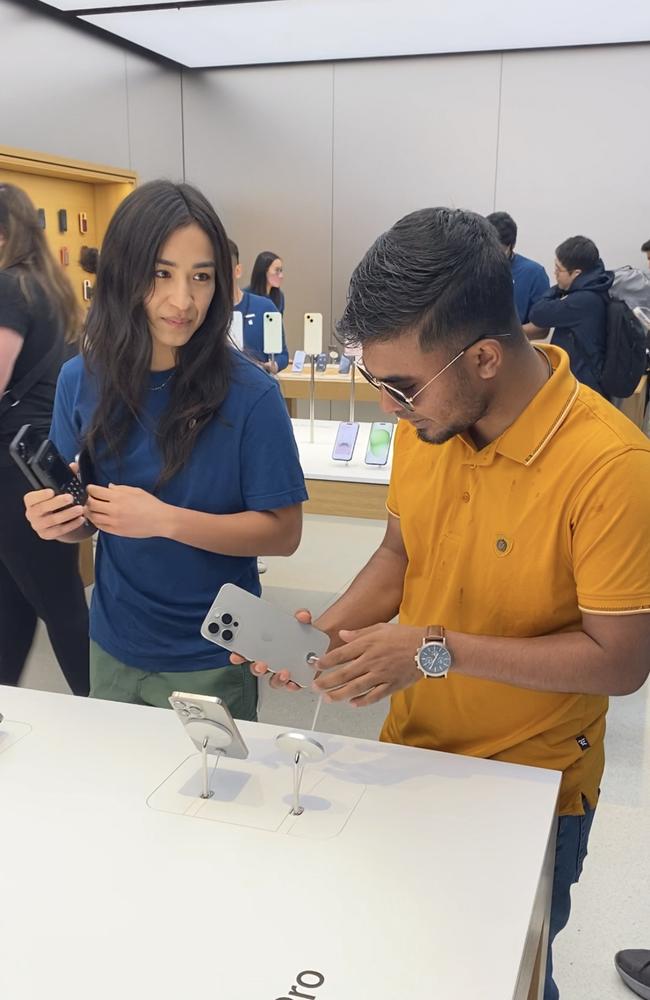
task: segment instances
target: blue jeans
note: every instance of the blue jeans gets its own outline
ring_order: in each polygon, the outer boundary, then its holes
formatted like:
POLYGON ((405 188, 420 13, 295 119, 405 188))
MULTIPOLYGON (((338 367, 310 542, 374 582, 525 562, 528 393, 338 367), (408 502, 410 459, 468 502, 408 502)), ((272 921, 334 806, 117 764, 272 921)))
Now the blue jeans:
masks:
POLYGON ((572 885, 578 882, 587 852, 588 840, 595 812, 582 797, 585 810, 585 816, 561 816, 558 821, 555 865, 551 909, 549 936, 544 993, 544 1000, 559 1000, 559 990, 552 977, 552 944, 555 937, 566 925, 570 916, 571 902, 570 891, 572 885))

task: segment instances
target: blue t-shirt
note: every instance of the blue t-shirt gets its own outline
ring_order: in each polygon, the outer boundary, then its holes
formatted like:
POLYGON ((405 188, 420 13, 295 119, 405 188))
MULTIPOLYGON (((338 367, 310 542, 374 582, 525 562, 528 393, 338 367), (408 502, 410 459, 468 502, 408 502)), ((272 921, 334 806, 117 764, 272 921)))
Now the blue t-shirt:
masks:
POLYGON ((550 286, 548 275, 542 265, 519 254, 514 254, 511 260, 515 304, 521 324, 529 323, 529 315, 531 306, 543 296, 550 286))
MULTIPOLYGON (((90 614, 90 637, 104 650, 127 665, 153 672, 198 670, 222 667, 230 661, 228 652, 202 638, 199 628, 219 588, 229 581, 258 596, 261 592, 256 558, 220 555, 161 537, 135 539, 98 532, 96 579, 90 614)), ((292 428, 276 381, 233 349, 231 386, 222 406, 200 434, 185 466, 155 492, 159 499, 174 506, 217 514, 277 509, 303 502, 307 497, 292 428)), ((125 484, 153 492, 163 464, 153 431, 168 403, 170 372, 151 373, 144 407, 127 440, 119 464, 113 457, 100 455, 96 465, 96 485, 125 484)), ((96 382, 86 370, 81 356, 63 366, 57 388, 50 436, 66 460, 73 461, 97 404, 96 382)))

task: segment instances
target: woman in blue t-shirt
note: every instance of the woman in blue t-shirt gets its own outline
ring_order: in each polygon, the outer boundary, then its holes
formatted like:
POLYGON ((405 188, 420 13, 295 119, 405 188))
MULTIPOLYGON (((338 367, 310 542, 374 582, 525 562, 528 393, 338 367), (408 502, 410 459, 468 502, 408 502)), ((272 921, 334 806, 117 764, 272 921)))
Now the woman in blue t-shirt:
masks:
POLYGON ((245 290, 257 295, 271 299, 280 313, 284 315, 285 307, 285 298, 281 287, 284 277, 284 268, 282 259, 272 251, 263 251, 258 254, 254 263, 249 286, 245 290))
POLYGON ((121 204, 110 223, 101 251, 95 294, 88 319, 82 355, 64 366, 57 387, 51 438, 70 463, 83 447, 95 465, 86 508, 68 507, 69 499, 38 490, 25 496, 28 519, 41 538, 76 541, 99 530, 90 630, 91 696, 164 706, 175 688, 221 697, 238 718, 256 718, 256 688, 248 670, 229 665, 228 653, 200 637, 200 625, 217 591, 228 581, 259 595, 258 555, 290 555, 299 545, 305 487, 287 411, 275 381, 228 345, 232 302, 230 254, 223 226, 207 200, 193 187, 156 180, 136 190, 121 204))

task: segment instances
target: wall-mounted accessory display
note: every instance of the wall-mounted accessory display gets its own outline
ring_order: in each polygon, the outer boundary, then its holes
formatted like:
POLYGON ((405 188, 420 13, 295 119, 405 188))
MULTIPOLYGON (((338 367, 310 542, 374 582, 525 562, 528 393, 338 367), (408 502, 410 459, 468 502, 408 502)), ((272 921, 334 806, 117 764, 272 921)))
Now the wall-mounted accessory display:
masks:
POLYGON ((93 293, 93 288, 92 283, 87 279, 82 280, 82 292, 84 301, 91 301, 93 293))
POLYGON ((67 212, 66 209, 59 209, 57 214, 58 218, 58 225, 60 233, 66 233, 68 228, 67 212))
POLYGON ((41 229, 46 229, 46 221, 45 210, 42 208, 38 208, 37 213, 38 223, 41 229))
POLYGON ((66 267, 69 266, 69 251, 67 247, 61 247, 59 251, 60 262, 62 266, 66 267))
POLYGON ((81 234, 84 235, 88 232, 88 218, 86 212, 80 212, 78 216, 79 222, 79 229, 81 234))

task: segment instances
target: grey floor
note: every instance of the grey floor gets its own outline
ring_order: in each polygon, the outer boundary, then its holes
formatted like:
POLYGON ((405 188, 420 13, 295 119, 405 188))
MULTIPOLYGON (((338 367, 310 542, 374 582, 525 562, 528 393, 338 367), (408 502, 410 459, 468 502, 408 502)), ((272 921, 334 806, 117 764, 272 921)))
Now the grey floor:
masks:
MULTIPOLYGON (((555 949, 556 976, 563 1000, 629 1000, 634 996, 621 983, 612 965, 613 954, 620 948, 650 947, 650 724, 647 685, 635 695, 611 700, 607 741, 607 765, 599 808, 591 837, 589 855, 581 882, 573 893, 573 912, 568 929, 558 938, 555 949)), ((382 522, 306 516, 302 547, 291 559, 268 559, 268 572, 263 578, 266 595, 288 611, 307 606, 317 615, 348 584, 379 543, 384 531, 382 522)), ((387 706, 383 703, 363 710, 331 705, 323 706, 318 720, 318 730, 373 738, 377 737, 387 706)), ((262 721, 310 728, 317 700, 309 693, 291 694, 272 691, 263 683, 260 717, 262 721)), ((22 680, 25 686, 54 691, 68 691, 52 654, 46 634, 40 630, 22 680)), ((482 995, 477 984, 476 998, 482 995)))

